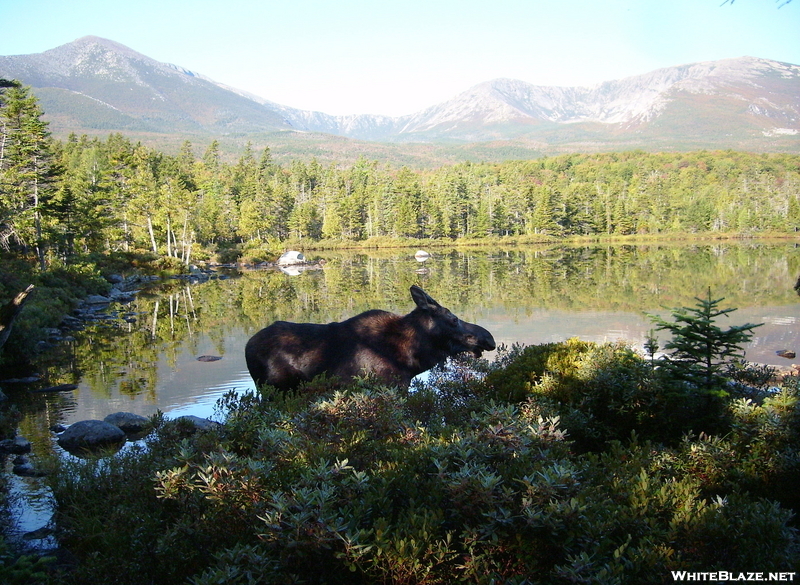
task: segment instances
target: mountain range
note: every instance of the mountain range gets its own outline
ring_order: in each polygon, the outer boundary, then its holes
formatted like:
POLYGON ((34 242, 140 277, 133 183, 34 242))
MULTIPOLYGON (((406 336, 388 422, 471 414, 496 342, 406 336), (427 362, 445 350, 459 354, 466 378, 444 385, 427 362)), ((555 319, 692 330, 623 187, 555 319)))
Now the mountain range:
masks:
POLYGON ((33 88, 57 137, 73 132, 101 135, 118 131, 145 141, 177 144, 185 139, 228 141, 233 149, 247 141, 289 151, 300 151, 382 153, 378 158, 402 158, 425 152, 459 152, 466 158, 496 159, 548 153, 639 148, 649 150, 730 149, 800 153, 800 66, 752 57, 745 57, 664 68, 649 73, 587 87, 539 86, 513 79, 496 79, 479 84, 447 101, 402 117, 367 115, 336 116, 292 108, 231 87, 180 66, 159 62, 114 41, 89 36, 38 54, 0 56, 0 77, 19 80, 33 88))

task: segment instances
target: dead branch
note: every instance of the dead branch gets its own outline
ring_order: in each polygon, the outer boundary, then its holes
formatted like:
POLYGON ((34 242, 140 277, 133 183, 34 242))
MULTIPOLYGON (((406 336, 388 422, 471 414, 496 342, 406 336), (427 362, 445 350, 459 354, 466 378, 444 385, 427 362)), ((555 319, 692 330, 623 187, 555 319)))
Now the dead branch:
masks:
POLYGON ((0 350, 3 347, 11 331, 14 321, 21 311, 27 299, 35 286, 31 284, 23 291, 17 294, 11 301, 0 308, 0 350))

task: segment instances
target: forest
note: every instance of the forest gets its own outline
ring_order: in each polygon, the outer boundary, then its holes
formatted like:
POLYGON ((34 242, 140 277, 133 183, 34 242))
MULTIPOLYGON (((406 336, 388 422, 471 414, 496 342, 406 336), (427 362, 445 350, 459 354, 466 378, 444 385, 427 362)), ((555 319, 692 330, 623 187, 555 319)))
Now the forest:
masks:
POLYGON ((732 151, 710 152, 570 154, 533 160, 492 163, 464 163, 433 169, 396 168, 363 158, 351 166, 323 166, 313 159, 280 166, 274 163, 269 148, 254 153, 249 143, 237 160, 222 160, 218 143, 212 140, 199 158, 187 140, 177 155, 167 155, 115 133, 103 139, 72 135, 64 142, 51 139, 39 104, 29 89, 7 81, 0 103, 0 246, 13 256, 35 254, 42 268, 53 263, 69 263, 88 254, 141 251, 187 264, 217 255, 223 259, 268 259, 288 244, 312 246, 319 241, 347 241, 379 245, 382 238, 444 239, 452 241, 510 236, 533 239, 569 236, 690 233, 729 233, 746 234, 795 232, 800 225, 800 155, 754 154, 732 151))

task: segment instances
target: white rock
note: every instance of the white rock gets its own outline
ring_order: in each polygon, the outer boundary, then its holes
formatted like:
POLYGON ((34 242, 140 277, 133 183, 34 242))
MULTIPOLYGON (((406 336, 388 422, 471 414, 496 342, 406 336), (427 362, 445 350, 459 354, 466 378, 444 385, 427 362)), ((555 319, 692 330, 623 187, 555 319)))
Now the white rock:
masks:
POLYGON ((298 264, 302 264, 306 262, 305 256, 301 253, 297 251, 288 251, 281 255, 277 262, 278 266, 286 266, 298 264))

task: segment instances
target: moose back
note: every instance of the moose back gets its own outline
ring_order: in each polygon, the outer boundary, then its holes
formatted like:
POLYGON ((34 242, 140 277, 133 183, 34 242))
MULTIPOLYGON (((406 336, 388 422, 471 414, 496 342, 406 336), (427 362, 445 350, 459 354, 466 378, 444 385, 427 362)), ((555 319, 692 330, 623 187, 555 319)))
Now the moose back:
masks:
POLYGON ((412 378, 450 357, 468 351, 479 357, 482 351, 493 351, 496 346, 492 335, 484 328, 461 320, 443 307, 415 284, 410 290, 417 308, 403 316, 380 310, 367 311, 344 321, 326 324, 296 323, 278 321, 256 333, 246 344, 245 355, 248 370, 257 386, 268 384, 282 390, 290 389, 323 373, 346 381, 360 375, 370 374, 390 384, 408 387, 412 378))

